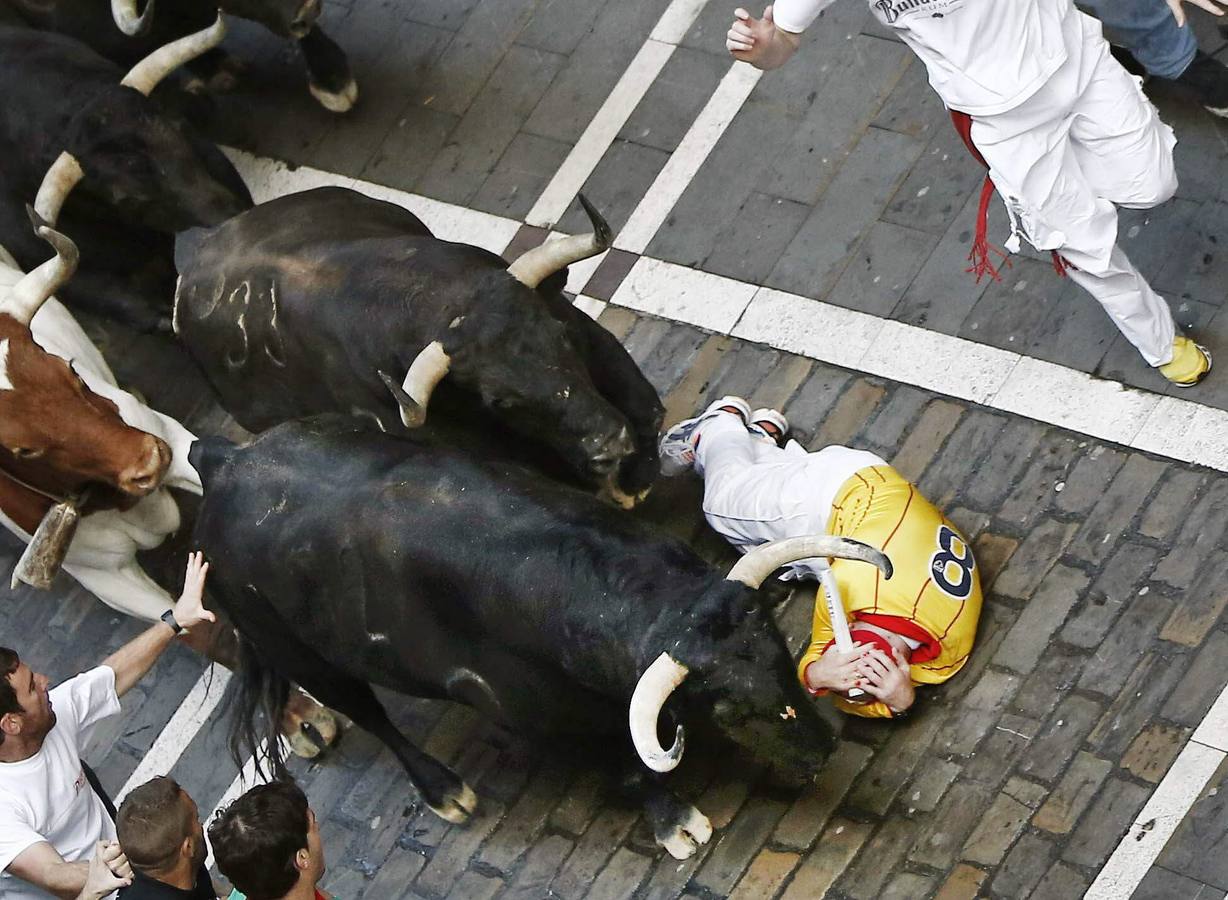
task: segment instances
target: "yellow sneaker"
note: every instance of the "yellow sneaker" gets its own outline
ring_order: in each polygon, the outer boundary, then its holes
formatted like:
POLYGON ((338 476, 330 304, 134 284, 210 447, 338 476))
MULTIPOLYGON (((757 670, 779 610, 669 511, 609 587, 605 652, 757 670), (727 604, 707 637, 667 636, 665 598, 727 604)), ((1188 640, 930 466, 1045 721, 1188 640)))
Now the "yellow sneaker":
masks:
POLYGON ((1170 362, 1158 367, 1162 375, 1178 387, 1189 387, 1198 384, 1212 368, 1212 357, 1207 348, 1184 336, 1177 336, 1174 341, 1173 357, 1170 362))

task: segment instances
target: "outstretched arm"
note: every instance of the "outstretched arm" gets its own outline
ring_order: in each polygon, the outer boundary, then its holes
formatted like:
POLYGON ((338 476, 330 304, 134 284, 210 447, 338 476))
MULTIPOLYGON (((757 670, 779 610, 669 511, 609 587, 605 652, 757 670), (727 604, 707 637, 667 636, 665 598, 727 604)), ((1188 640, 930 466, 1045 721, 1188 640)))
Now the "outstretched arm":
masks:
MULTIPOLYGON (((168 625, 158 622, 102 662, 115 672, 115 689, 118 696, 122 696, 142 678, 169 644, 176 632, 168 625)), ((183 592, 173 608, 174 619, 185 631, 200 623, 215 621, 215 615, 203 607, 202 597, 205 580, 209 567, 200 552, 189 554, 183 592)))
POLYGON ((799 41, 799 35, 790 33, 777 27, 774 21, 772 6, 767 6, 761 19, 754 19, 745 8, 735 9, 735 19, 727 35, 726 47, 736 59, 746 62, 762 70, 771 70, 779 67, 789 60, 796 49, 799 41))

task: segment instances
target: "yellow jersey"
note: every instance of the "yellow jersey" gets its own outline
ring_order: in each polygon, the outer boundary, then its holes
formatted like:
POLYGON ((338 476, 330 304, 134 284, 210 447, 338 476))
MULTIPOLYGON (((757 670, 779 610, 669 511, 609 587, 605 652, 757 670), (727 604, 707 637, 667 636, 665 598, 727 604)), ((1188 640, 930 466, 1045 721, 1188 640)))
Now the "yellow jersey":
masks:
MULTIPOLYGON (((876 567, 858 561, 837 559, 831 563, 851 625, 856 620, 877 625, 920 644, 910 655, 910 672, 913 685, 942 683, 963 668, 971 652, 983 600, 978 570, 969 544, 956 529, 918 490, 891 467, 883 465, 860 469, 839 488, 828 524, 828 533, 858 540, 882 550, 891 560, 895 575, 887 581, 876 567)), ((819 658, 834 639, 826 603, 815 602, 811 642, 800 662, 798 672, 804 686, 805 667, 819 658)), ((858 706, 836 697, 836 706, 848 712, 867 717, 891 717, 890 709, 880 701, 858 706)))

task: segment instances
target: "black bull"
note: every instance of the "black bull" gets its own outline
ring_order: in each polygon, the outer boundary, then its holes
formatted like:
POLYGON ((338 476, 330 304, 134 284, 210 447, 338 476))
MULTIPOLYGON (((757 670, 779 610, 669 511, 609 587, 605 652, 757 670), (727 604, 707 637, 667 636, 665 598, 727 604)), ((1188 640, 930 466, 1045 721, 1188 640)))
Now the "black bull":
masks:
MULTIPOLYGON (((586 495, 515 466, 386 436, 351 418, 326 417, 279 425, 241 449, 217 438, 196 443, 191 456, 206 488, 193 539, 211 561, 213 598, 233 617, 247 651, 235 746, 255 745, 252 720, 261 692, 277 706, 290 678, 388 744, 429 806, 454 822, 466 818, 475 798, 454 773, 413 746, 391 724, 368 684, 378 684, 407 694, 461 701, 528 735, 557 741, 594 739, 639 770, 628 734, 628 702, 647 668, 665 652, 689 671, 664 710, 709 738, 722 735, 793 785, 813 776, 834 746, 833 731, 800 687, 786 642, 752 589, 724 578, 685 546, 586 495)), ((677 824, 656 805, 658 835, 677 824)))
MULTIPOLYGON (((404 431, 381 371, 399 383, 423 349, 437 341, 449 359, 448 373, 430 401, 429 426, 443 428, 445 440, 504 452, 527 441, 535 450, 552 449, 567 471, 626 503, 649 488, 658 471, 656 443, 663 413, 658 395, 619 342, 562 295, 565 269, 531 287, 514 277, 504 259, 478 247, 439 240, 412 212, 351 190, 329 187, 289 195, 259 205, 211 230, 181 234, 175 250, 180 279, 175 302, 175 330, 219 393, 224 408, 253 433, 292 418, 328 412, 366 415, 388 430, 404 431), (493 419, 515 434, 516 440, 488 435, 493 419)), ((599 246, 606 225, 589 206, 599 246)))
POLYGON ((174 288, 173 233, 183 228, 220 222, 252 204, 245 185, 224 155, 181 120, 169 114, 145 94, 152 85, 140 77, 141 89, 120 84, 132 76, 71 38, 20 27, 0 26, 0 87, 5 95, 0 114, 0 241, 26 269, 45 261, 47 247, 32 232, 24 207, 32 202, 52 163, 65 150, 74 156, 85 174, 67 200, 56 225, 80 247, 80 269, 58 296, 73 306, 123 318, 140 326, 153 327, 166 319, 174 288))

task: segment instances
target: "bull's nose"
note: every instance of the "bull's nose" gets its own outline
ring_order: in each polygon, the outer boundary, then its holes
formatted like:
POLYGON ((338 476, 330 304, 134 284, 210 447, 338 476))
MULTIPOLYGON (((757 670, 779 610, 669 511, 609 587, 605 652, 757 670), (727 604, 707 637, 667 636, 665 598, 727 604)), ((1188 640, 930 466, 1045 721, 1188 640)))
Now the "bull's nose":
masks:
POLYGON ((622 426, 612 435, 592 441, 589 459, 590 465, 594 471, 603 474, 609 472, 635 451, 634 442, 626 426, 622 426))
POLYGON ((128 467, 119 474, 118 483, 121 490, 133 496, 145 496, 157 488, 162 482, 171 460, 171 452, 169 447, 163 440, 147 434, 141 444, 140 462, 128 467))

